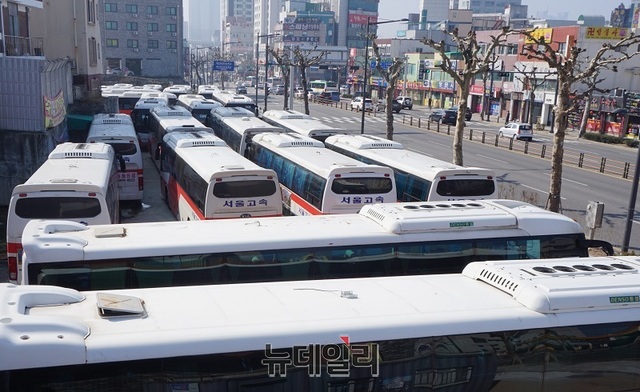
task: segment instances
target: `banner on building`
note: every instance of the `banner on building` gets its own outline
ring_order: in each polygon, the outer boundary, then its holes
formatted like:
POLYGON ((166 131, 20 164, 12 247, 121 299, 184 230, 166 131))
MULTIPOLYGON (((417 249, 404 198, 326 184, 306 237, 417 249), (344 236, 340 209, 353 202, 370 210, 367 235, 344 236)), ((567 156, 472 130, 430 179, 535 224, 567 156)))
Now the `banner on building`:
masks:
MULTIPOLYGON (((549 43, 552 42, 552 38, 553 30, 552 28, 538 28, 531 32, 531 36, 534 38, 539 40, 543 38, 545 43, 549 43)), ((525 39, 525 43, 532 43, 536 42, 528 37, 525 39)))
POLYGON ((66 115, 66 109, 64 99, 63 91, 61 89, 55 97, 51 98, 43 95, 44 103, 44 110, 45 128, 51 128, 56 126, 60 124, 64 119, 66 115))
POLYGON ((585 38, 588 39, 607 39, 618 40, 627 36, 628 32, 627 28, 609 27, 589 27, 586 29, 585 38))

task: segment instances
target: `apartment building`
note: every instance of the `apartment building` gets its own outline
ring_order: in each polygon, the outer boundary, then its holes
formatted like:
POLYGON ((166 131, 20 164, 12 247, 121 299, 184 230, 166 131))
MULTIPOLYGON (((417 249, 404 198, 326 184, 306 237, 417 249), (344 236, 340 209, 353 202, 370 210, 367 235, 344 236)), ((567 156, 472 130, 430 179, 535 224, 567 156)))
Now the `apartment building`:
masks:
POLYGON ((125 74, 147 77, 181 78, 183 74, 183 13, 182 0, 148 0, 141 2, 130 0, 100 0, 100 19, 102 23, 102 44, 105 70, 108 74, 110 69, 119 69, 125 74))

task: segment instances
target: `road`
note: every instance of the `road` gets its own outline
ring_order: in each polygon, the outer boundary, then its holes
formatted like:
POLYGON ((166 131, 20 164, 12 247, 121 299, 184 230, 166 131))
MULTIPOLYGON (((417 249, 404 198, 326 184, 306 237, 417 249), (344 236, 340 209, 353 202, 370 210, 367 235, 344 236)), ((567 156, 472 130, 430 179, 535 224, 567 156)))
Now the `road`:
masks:
MULTIPOLYGON (((622 245, 626 224, 626 219, 631 193, 633 172, 628 180, 564 164, 561 199, 562 213, 583 225, 585 232, 590 233, 585 222, 586 207, 590 201, 598 201, 605 204, 603 225, 595 231, 593 238, 607 240, 617 247, 622 245)), ((491 169, 496 172, 500 186, 500 197, 522 200, 544 207, 546 203, 550 180, 550 161, 487 144, 465 140, 463 144, 464 165, 469 166, 478 166, 491 169)), ((452 162, 452 144, 453 136, 403 124, 399 120, 395 123, 394 139, 415 150, 448 162, 452 162)), ((621 145, 610 145, 577 139, 576 131, 569 131, 565 145, 565 151, 580 152, 635 164, 638 150, 621 145)), ((332 126, 350 131, 360 132, 361 114, 347 110, 311 103, 310 110, 312 116, 332 126)), ((385 137, 384 113, 377 113, 375 117, 367 115, 365 121, 365 133, 385 137)), ((474 113, 472 120, 467 123, 467 127, 488 134, 487 138, 496 134, 500 125, 495 122, 480 121, 478 113, 474 113)), ((640 220, 634 218, 630 238, 630 251, 640 252, 640 220)), ((533 144, 546 144, 551 152, 552 135, 546 131, 536 131, 533 144)), ((414 106, 414 110, 401 112, 399 118, 404 114, 428 118, 429 109, 414 106)), ((281 109, 283 100, 281 96, 269 97, 269 109, 281 109)), ((304 111, 302 101, 295 100, 293 110, 304 111)), ((636 208, 634 215, 639 214, 636 208)))

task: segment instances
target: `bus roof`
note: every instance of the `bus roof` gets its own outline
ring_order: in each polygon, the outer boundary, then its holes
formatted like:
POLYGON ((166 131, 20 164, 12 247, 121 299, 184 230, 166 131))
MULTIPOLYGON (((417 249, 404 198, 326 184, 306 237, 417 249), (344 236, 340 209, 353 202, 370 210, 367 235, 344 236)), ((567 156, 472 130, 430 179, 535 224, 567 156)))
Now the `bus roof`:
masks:
POLYGON ((156 97, 141 97, 139 101, 135 105, 134 110, 139 109, 137 110, 144 109, 150 109, 157 106, 168 106, 168 98, 163 96, 158 96, 156 97))
POLYGON ((98 260, 108 258, 147 257, 184 254, 186 249, 191 253, 242 251, 280 249, 284 246, 295 249, 323 246, 350 246, 391 243, 409 243, 417 241, 443 241, 455 239, 565 234, 569 233, 584 234, 581 225, 568 217, 525 203, 509 200, 478 200, 476 201, 395 203, 366 205, 356 214, 301 216, 203 221, 192 222, 134 223, 87 227, 73 222, 49 221, 30 221, 24 231, 22 241, 28 260, 50 262, 76 260, 98 260), (209 233, 216 233, 214 241, 209 233), (110 245, 104 245, 107 237, 110 245))
POLYGON ((64 143, 59 145, 50 153, 48 158, 31 176, 24 184, 17 185, 13 190, 13 194, 46 191, 64 190, 69 187, 79 191, 96 192, 96 185, 103 189, 107 189, 115 154, 113 149, 110 145, 102 143, 64 143), (100 177, 98 173, 107 173, 100 177))
POLYGON ((357 173, 378 173, 392 176, 393 172, 390 168, 376 165, 369 165, 326 148, 322 142, 296 133, 263 133, 253 137, 252 142, 277 152, 284 157, 293 161, 325 178, 328 178, 336 174, 357 173))
POLYGON ((52 286, 19 286, 1 283, 0 334, 4 339, 0 368, 7 369, 98 363, 207 354, 263 350, 268 343, 274 348, 290 348, 296 345, 343 343, 340 338, 347 335, 352 343, 423 337, 581 326, 638 321, 640 317, 640 302, 616 300, 636 296, 640 278, 640 260, 636 257, 613 257, 477 262, 469 264, 461 274, 428 275, 310 281, 298 281, 83 292, 52 286), (595 272, 562 272, 577 264, 593 268, 595 272), (113 307, 113 303, 130 305, 113 307))
POLYGON ((129 115, 120 113, 99 113, 94 115, 91 125, 118 125, 122 124, 129 125, 133 125, 132 119, 129 115))
POLYGON ((178 101, 185 105, 189 109, 207 109, 211 110, 222 106, 222 104, 218 102, 211 99, 208 99, 201 95, 195 94, 183 94, 178 97, 178 101))
POLYGON ((273 126, 263 121, 256 117, 247 116, 243 117, 229 116, 231 117, 223 117, 221 120, 227 125, 236 131, 241 134, 251 133, 256 134, 256 133, 275 132, 284 132, 284 130, 275 126, 273 126))
POLYGON ((292 132, 295 132, 305 136, 314 137, 325 137, 337 134, 345 133, 345 131, 340 129, 330 127, 318 120, 313 119, 308 115, 289 110, 276 110, 272 111, 267 111, 263 113, 263 118, 268 122, 285 128, 292 132))
POLYGON ((247 109, 240 107, 217 107, 211 112, 215 115, 219 117, 255 117, 255 113, 247 109))
POLYGON ((173 132, 165 135, 164 140, 167 145, 175 150, 190 167, 204 179, 211 181, 216 177, 237 175, 239 174, 252 175, 261 174, 276 177, 275 172, 272 170, 263 168, 250 161, 234 151, 221 139, 211 133, 201 131, 199 132, 173 132))
POLYGON ((181 106, 177 105, 170 106, 158 106, 151 109, 152 114, 158 117, 185 117, 187 118, 192 117, 192 114, 185 108, 181 106))
POLYGON ((415 175, 432 179, 438 176, 444 176, 458 174, 495 177, 495 173, 489 169, 474 167, 466 167, 439 160, 411 150, 405 149, 401 143, 370 135, 332 135, 325 140, 325 144, 335 146, 358 154, 364 157, 415 175))

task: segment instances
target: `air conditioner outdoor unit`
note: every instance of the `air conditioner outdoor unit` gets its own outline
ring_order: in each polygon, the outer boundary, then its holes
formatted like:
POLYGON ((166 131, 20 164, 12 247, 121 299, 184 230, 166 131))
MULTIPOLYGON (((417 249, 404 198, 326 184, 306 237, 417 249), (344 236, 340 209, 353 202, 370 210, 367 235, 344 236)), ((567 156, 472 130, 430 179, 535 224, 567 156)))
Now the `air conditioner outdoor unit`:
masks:
POLYGON ((152 53, 153 51, 153 49, 148 49, 148 52, 152 53))
POLYGON ((149 14, 147 16, 148 19, 152 19, 153 17, 153 15, 149 14))
POLYGON ((148 35, 151 36, 153 35, 153 32, 148 32, 148 35))
POLYGON ((172 33, 173 38, 174 37, 177 37, 177 33, 172 33))
POLYGON ((173 21, 174 20, 177 20, 177 16, 172 16, 173 21))
POLYGON ((132 14, 133 19, 134 18, 138 18, 138 14, 132 14))
POLYGON ((140 33, 137 31, 133 31, 133 35, 137 35, 140 33))
POLYGON ((175 49, 172 50, 173 53, 177 53, 177 50, 175 49))
POLYGON ((139 52, 139 49, 138 48, 134 48, 133 51, 135 52, 139 52))

